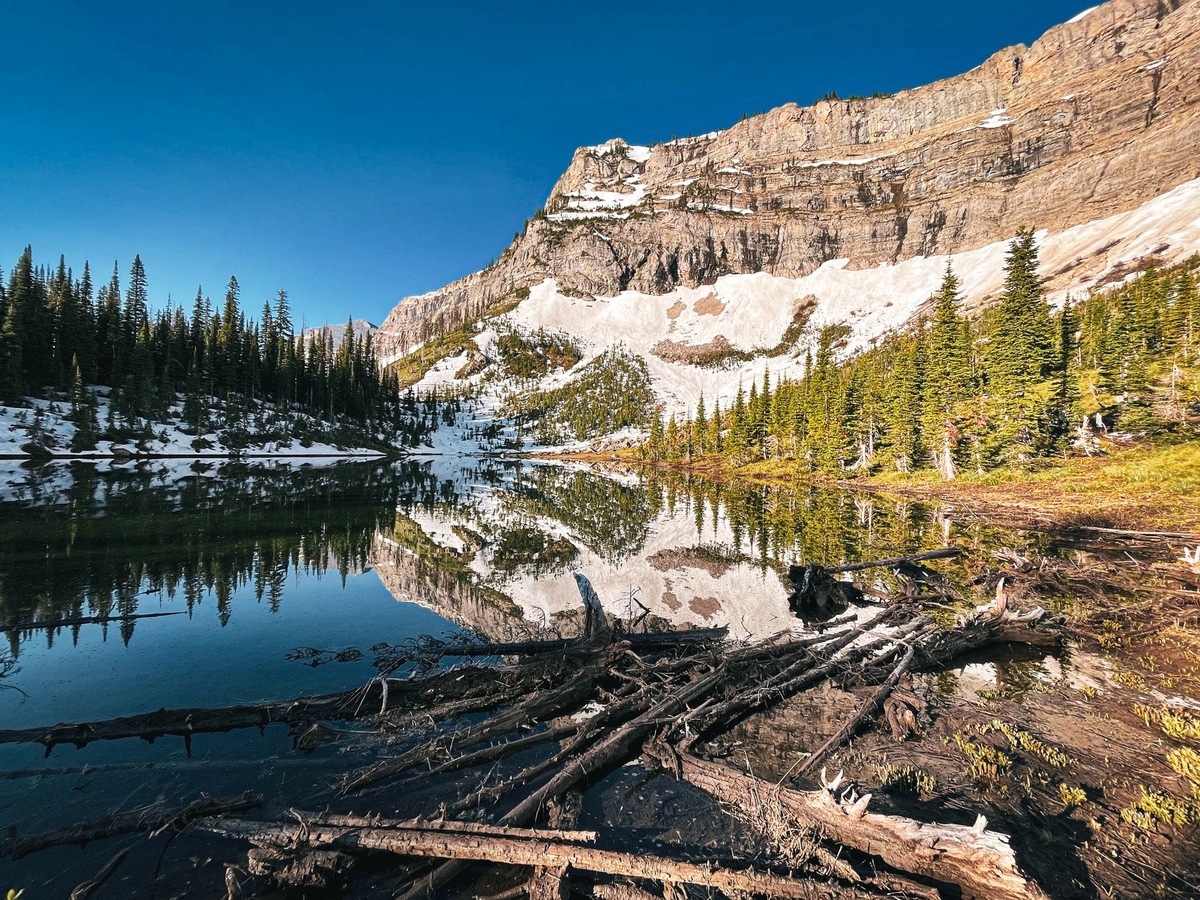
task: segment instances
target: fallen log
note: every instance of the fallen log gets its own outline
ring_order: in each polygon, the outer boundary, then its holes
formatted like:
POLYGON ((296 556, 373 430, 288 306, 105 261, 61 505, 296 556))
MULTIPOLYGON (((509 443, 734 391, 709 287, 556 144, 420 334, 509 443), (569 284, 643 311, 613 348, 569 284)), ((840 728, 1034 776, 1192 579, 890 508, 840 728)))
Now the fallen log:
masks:
MULTIPOLYGON (((423 655, 430 657, 473 658, 482 657, 530 656, 578 649, 585 644, 581 637, 559 639, 477 644, 458 644, 448 643, 443 646, 423 649, 423 655)), ((619 639, 629 643, 637 650, 656 650, 685 645, 701 644, 724 640, 729 635, 726 627, 707 628, 657 632, 619 633, 619 639)))
POLYGON ((595 831, 561 827, 557 825, 547 828, 527 828, 489 823, 446 819, 417 819, 399 820, 373 816, 340 815, 327 813, 296 813, 306 825, 313 825, 352 828, 379 828, 402 831, 437 832, 469 834, 484 837, 490 836, 537 840, 552 840, 577 843, 594 843, 599 836, 595 831))
POLYGON ((798 781, 812 772, 831 753, 852 736, 855 731, 863 722, 877 713, 899 680, 911 665, 914 655, 914 648, 909 646, 901 660, 885 681, 860 708, 857 713, 825 742, 808 756, 790 775, 791 781, 798 781))
POLYGON ((477 835, 453 831, 312 825, 305 813, 297 813, 303 824, 275 823, 227 819, 197 823, 208 832, 262 846, 295 849, 330 849, 354 852, 382 851, 404 856, 419 856, 461 861, 481 861, 515 866, 568 868, 572 869, 660 882, 705 885, 725 891, 743 891, 783 898, 811 898, 818 882, 744 866, 744 861, 718 860, 695 862, 639 853, 635 854, 544 838, 477 835))
POLYGON ((487 803, 496 802, 517 788, 531 783, 536 779, 555 769, 579 750, 586 747, 596 733, 603 728, 618 727, 626 721, 644 710, 650 702, 646 693, 642 691, 610 705, 596 715, 580 724, 573 737, 563 744, 559 752, 546 759, 531 765, 500 783, 492 786, 483 786, 447 806, 446 815, 459 815, 487 803))
POLYGON ((879 567, 892 567, 908 563, 949 558, 960 555, 964 552, 962 548, 956 547, 948 547, 939 549, 884 559, 824 567, 828 573, 842 573, 858 571, 879 567))
POLYGON ((86 616, 53 620, 34 621, 9 624, 0 624, 0 632, 10 632, 32 630, 52 630, 57 628, 114 622, 126 622, 131 620, 183 615, 187 615, 185 610, 148 613, 86 616))
POLYGON ((870 794, 859 796, 852 791, 837 796, 841 775, 818 791, 798 791, 774 785, 719 763, 700 759, 690 754, 678 755, 661 746, 648 751, 647 757, 661 761, 665 768, 744 816, 772 831, 788 827, 787 816, 798 820, 805 825, 818 828, 832 841, 879 858, 896 870, 958 886, 965 897, 983 900, 1045 900, 1045 893, 1021 873, 1007 835, 987 830, 985 817, 979 816, 974 826, 921 822, 909 818, 867 812, 870 794))
POLYGON ((188 737, 194 734, 221 732, 251 727, 262 727, 272 724, 290 724, 317 716, 332 717, 351 709, 364 698, 364 688, 352 691, 284 701, 216 708, 163 709, 154 712, 87 723, 59 724, 45 727, 7 730, 0 730, 0 743, 42 743, 48 752, 58 744, 71 744, 80 749, 93 741, 132 738, 142 738, 152 742, 159 737, 173 735, 188 737))
POLYGON ((772 703, 777 703, 829 677, 837 671, 846 671, 852 666, 860 663, 877 648, 887 646, 906 633, 910 633, 927 624, 925 619, 917 619, 896 635, 875 638, 858 647, 852 647, 854 641, 870 632, 891 611, 883 611, 861 626, 831 635, 830 640, 820 648, 820 652, 805 653, 783 670, 767 680, 736 692, 733 696, 703 711, 696 723, 699 732, 696 739, 700 739, 720 729, 727 728, 741 718, 772 703))
MULTIPOLYGON (((600 777, 621 761, 630 757, 636 748, 648 738, 650 734, 686 708, 688 704, 706 695, 720 685, 726 673, 722 666, 711 671, 697 674, 691 682, 676 689, 664 699, 625 723, 602 741, 574 757, 562 754, 568 760, 551 779, 527 796, 500 818, 503 825, 529 825, 550 800, 594 778, 600 777)), ((442 888, 464 871, 464 864, 453 860, 437 868, 402 896, 401 900, 437 895, 442 888)), ((591 731, 581 731, 574 741, 577 745, 591 731)))
POLYGON ((468 747, 525 728, 540 720, 576 706, 593 691, 595 679, 602 665, 615 655, 620 656, 621 649, 617 649, 603 653, 603 660, 573 675, 566 685, 534 695, 498 715, 434 739, 396 757, 378 762, 350 773, 341 784, 341 793, 350 793, 401 773, 432 758, 446 744, 462 747, 468 747))
POLYGON ((466 693, 466 685, 477 683, 485 688, 494 688, 498 672, 493 666, 448 670, 426 678, 406 680, 389 679, 386 683, 377 678, 361 688, 328 694, 228 707, 164 709, 143 714, 85 723, 73 723, 31 728, 0 730, 0 743, 42 743, 49 751, 58 744, 73 744, 79 749, 94 741, 139 738, 151 741, 166 735, 182 736, 187 740, 194 734, 220 732, 278 724, 293 724, 314 719, 352 719, 376 713, 384 694, 414 706, 437 701, 447 691, 466 693))
POLYGON ((198 819, 208 819, 233 813, 240 813, 261 806, 262 795, 248 791, 240 798, 225 799, 203 797, 181 809, 169 810, 158 804, 133 813, 114 814, 97 821, 62 828, 25 838, 12 833, 0 843, 0 856, 8 856, 15 860, 34 852, 52 847, 76 844, 81 845, 118 835, 143 832, 154 833, 169 829, 179 830, 198 819))

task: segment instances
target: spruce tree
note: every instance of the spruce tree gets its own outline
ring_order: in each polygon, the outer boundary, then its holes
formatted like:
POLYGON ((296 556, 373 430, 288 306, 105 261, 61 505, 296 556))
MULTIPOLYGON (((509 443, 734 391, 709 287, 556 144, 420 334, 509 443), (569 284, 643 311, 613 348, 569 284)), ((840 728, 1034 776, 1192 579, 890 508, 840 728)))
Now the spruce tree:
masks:
POLYGON ((1021 460, 1044 449, 1051 438, 1050 416, 1046 401, 1037 389, 1054 364, 1054 331, 1049 309, 1038 273, 1037 249, 1033 229, 1022 229, 1011 243, 1006 261, 1004 289, 988 342, 986 371, 989 392, 995 402, 999 438, 1010 455, 1021 460))
POLYGON ((91 392, 87 390, 81 369, 77 359, 72 361, 74 374, 69 419, 75 426, 75 432, 71 442, 71 450, 76 453, 95 449, 99 435, 99 427, 96 402, 91 392))
POLYGON ((968 323, 958 313, 960 283, 948 261, 947 267, 935 301, 933 318, 925 337, 924 352, 922 356, 922 382, 923 404, 922 429, 926 437, 927 450, 944 478, 952 478, 956 472, 959 447, 961 410, 957 407, 972 394, 970 332, 968 323))
POLYGON ((1008 400, 1021 397, 1033 385, 1041 381, 1053 363, 1054 333, 1049 309, 1038 273, 1038 257, 1033 229, 1022 229, 1011 243, 1005 265, 1006 275, 1002 295, 988 344, 987 369, 990 390, 995 396, 1008 400))

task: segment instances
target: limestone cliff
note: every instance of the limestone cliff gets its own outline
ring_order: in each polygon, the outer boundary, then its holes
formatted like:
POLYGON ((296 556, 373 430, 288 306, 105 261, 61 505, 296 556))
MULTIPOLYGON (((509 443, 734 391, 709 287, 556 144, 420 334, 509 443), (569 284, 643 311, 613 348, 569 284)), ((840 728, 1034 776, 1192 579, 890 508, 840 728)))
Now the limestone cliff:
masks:
MULTIPOLYGON (((578 150, 539 214, 494 266, 431 293, 402 300, 379 329, 383 352, 400 350, 552 277, 563 295, 611 296, 628 289, 651 295, 712 282, 724 274, 764 272, 783 277, 804 277, 831 259, 849 259, 848 268, 861 269, 933 254, 959 253, 1006 239, 1025 224, 1056 231, 1134 208, 1200 174, 1195 142, 1200 130, 1200 4, 1190 0, 1113 0, 1049 31, 1032 45, 1006 48, 966 74, 885 98, 824 101, 806 108, 790 104, 745 120, 722 132, 637 148, 618 140, 578 150)), ((1102 259, 1080 265, 1101 268, 1102 259)))

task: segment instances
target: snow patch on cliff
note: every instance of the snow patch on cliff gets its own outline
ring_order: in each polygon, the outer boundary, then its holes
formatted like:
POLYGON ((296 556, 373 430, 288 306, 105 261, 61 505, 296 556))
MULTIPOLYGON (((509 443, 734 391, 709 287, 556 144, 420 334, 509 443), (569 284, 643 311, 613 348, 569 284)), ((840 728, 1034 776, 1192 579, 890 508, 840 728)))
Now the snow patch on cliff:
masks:
MULTIPOLYGON (((796 378, 802 374, 805 354, 823 325, 848 324, 852 330, 839 351, 844 357, 867 348, 889 332, 904 328, 937 290, 949 260, 959 278, 968 308, 996 299, 1002 287, 1008 240, 957 254, 918 257, 869 269, 851 269, 848 260, 831 260, 804 278, 780 278, 764 273, 722 276, 711 286, 681 287, 661 296, 627 291, 612 297, 581 298, 565 296, 550 278, 533 288, 529 297, 509 317, 512 324, 529 329, 544 328, 568 332, 587 350, 587 360, 620 343, 646 359, 655 389, 669 414, 691 411, 702 393, 710 410, 715 400, 728 409, 738 389, 761 381, 764 371, 796 378), (716 368, 666 360, 652 351, 664 339, 690 348, 708 344, 721 337, 736 351, 757 353, 752 360, 738 360, 735 354, 716 368), (813 305, 805 335, 791 348, 771 359, 764 352, 776 347, 800 305, 813 305)), ((1134 210, 1086 223, 1058 234, 1038 233, 1041 272, 1054 278, 1049 296, 1052 304, 1060 305, 1068 294, 1082 296, 1091 286, 1121 280, 1129 262, 1155 254, 1165 263, 1200 248, 1200 182, 1197 178, 1134 210)), ((570 380, 571 373, 557 373, 555 384, 570 380)))

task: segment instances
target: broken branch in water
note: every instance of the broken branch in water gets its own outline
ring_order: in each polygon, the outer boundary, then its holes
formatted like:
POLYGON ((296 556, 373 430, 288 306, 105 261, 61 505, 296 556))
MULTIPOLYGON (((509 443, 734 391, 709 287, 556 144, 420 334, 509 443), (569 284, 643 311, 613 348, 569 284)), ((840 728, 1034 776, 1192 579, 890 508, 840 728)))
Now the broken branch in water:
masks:
POLYGON ((122 834, 147 833, 158 833, 168 829, 181 829, 201 818, 210 819, 232 813, 239 813, 261 806, 262 796, 249 791, 240 798, 228 799, 203 797, 181 809, 169 810, 160 804, 132 813, 110 815, 100 820, 59 829, 25 838, 12 834, 0 843, 0 855, 18 859, 31 853, 51 847, 75 844, 81 845, 122 834))

